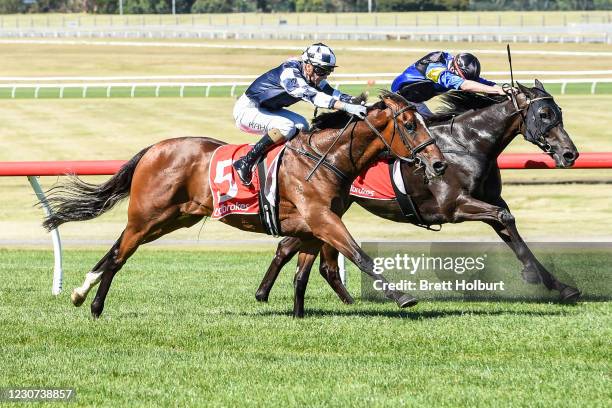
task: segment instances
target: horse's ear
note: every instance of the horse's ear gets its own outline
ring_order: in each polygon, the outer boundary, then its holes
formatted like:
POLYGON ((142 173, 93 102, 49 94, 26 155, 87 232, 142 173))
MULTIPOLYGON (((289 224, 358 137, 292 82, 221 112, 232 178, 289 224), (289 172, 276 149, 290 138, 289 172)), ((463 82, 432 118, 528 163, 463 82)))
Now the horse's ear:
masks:
POLYGON ((536 88, 544 92, 546 92, 542 83, 537 79, 535 79, 535 88, 536 88))
POLYGON ((521 92, 527 95, 531 95, 531 92, 530 88, 527 87, 522 85, 521 83, 517 82, 517 85, 521 92))
POLYGON ((386 106, 392 108, 392 109, 396 109, 398 108, 398 104, 396 101, 389 97, 383 95, 381 98, 386 106))
POLYGON ((368 101, 367 100, 368 95, 364 92, 361 93, 361 94, 355 97, 353 97, 351 103, 358 104, 364 103, 368 101))

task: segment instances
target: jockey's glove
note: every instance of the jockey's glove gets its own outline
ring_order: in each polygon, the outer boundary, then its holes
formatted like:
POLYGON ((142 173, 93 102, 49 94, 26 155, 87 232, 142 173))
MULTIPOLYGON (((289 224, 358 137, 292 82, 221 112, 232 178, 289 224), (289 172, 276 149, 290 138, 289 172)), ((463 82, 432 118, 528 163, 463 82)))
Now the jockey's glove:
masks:
POLYGON ((365 106, 345 103, 343 107, 343 110, 350 114, 354 115, 361 119, 364 119, 367 115, 367 109, 365 106))

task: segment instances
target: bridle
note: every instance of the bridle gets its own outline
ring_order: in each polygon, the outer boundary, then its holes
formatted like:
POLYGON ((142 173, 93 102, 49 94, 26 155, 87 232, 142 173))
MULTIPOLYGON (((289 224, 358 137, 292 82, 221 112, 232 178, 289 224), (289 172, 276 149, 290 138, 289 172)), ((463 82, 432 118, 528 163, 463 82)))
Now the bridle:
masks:
POLYGON ((391 108, 390 108, 393 114, 394 130, 389 143, 387 142, 381 133, 370 123, 366 117, 364 121, 368 126, 381 140, 391 155, 400 160, 410 164, 419 163, 420 159, 416 156, 428 146, 435 143, 435 141, 431 136, 424 142, 412 148, 409 141, 409 137, 398 123, 398 117, 406 111, 414 108, 411 106, 406 106, 396 112, 391 108), (410 154, 408 157, 396 153, 391 146, 395 137, 397 132, 405 147, 409 150, 410 154))
MULTIPOLYGON (((363 120, 374 133, 383 142, 390 154, 398 159, 412 165, 414 164, 421 165, 421 159, 417 155, 428 146, 436 142, 430 135, 429 139, 413 148, 409 142, 409 137, 401 128, 398 122, 398 117, 406 111, 414 108, 409 105, 397 111, 389 107, 393 113, 394 131, 389 144, 380 132, 365 118, 363 120), (403 143, 410 153, 408 157, 397 154, 391 146, 396 133, 398 133, 403 143)), ((332 171, 340 178, 346 181, 350 179, 339 169, 325 160, 330 151, 350 124, 352 123, 355 116, 351 115, 347 123, 337 134, 335 138, 324 154, 320 153, 309 143, 310 148, 316 152, 316 154, 311 153, 301 148, 297 148, 288 143, 284 146, 289 149, 315 162, 315 164, 304 180, 309 181, 320 165, 322 165, 332 171)))
POLYGON ((548 125, 541 127, 536 124, 536 113, 541 110, 536 108, 537 102, 542 100, 553 99, 553 96, 544 96, 531 99, 525 94, 527 101, 525 107, 520 108, 515 94, 509 89, 509 85, 505 84, 504 89, 511 99, 516 110, 512 115, 519 113, 522 121, 521 124, 525 130, 523 133, 525 140, 535 144, 548 154, 552 154, 552 146, 546 140, 545 135, 553 128, 561 124, 562 126, 562 120, 559 107, 559 114, 553 109, 555 117, 548 125))

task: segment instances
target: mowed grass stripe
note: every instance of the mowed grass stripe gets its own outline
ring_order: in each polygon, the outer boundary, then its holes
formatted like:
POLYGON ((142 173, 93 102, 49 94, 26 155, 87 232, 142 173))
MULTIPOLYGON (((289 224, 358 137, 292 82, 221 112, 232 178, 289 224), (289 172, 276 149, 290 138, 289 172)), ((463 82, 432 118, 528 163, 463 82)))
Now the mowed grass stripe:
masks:
POLYGON ((50 251, 0 251, 0 320, 0 347, 3 358, 0 385, 53 385, 77 388, 77 406, 201 405, 230 406, 250 404, 280 406, 406 405, 411 406, 604 406, 610 403, 610 322, 610 303, 584 303, 571 307, 553 304, 426 302, 409 311, 400 311, 392 304, 360 303, 344 307, 314 272, 307 293, 307 319, 292 320, 292 268, 280 277, 269 304, 258 304, 252 296, 271 254, 264 252, 139 251, 116 277, 101 320, 91 321, 87 304, 79 310, 69 305, 69 289, 81 283, 84 274, 103 253, 99 251, 66 251, 66 292, 53 299, 49 287, 52 258, 50 251))

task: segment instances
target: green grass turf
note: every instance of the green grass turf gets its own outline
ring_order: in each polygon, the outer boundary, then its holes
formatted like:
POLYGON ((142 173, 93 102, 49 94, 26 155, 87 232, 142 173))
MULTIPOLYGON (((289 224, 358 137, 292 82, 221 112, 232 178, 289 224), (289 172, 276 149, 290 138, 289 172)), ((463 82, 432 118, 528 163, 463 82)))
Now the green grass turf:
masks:
POLYGON ((583 303, 573 307, 554 304, 425 302, 408 311, 399 311, 394 305, 362 302, 352 306, 342 305, 314 273, 306 296, 307 319, 295 321, 289 314, 292 307, 291 273, 282 274, 268 304, 257 304, 252 295, 270 256, 267 252, 139 251, 117 276, 101 319, 93 322, 89 316, 89 299, 81 310, 69 304, 69 289, 80 284, 85 273, 103 253, 99 251, 66 251, 66 290, 56 299, 49 294, 51 255, 48 251, 0 250, 0 347, 2 355, 1 385, 75 387, 78 406, 235 406, 240 405, 285 406, 605 406, 610 406, 610 303, 583 303))
MULTIPOLYGON (((1 43, 0 50, 4 58, 0 71, 0 76, 36 77, 61 76, 95 77, 104 76, 198 75, 205 74, 251 75, 265 72, 290 57, 299 55, 310 41, 234 40, 185 40, 175 39, 164 42, 185 44, 194 43, 218 45, 214 48, 198 48, 163 46, 122 46, 120 39, 113 40, 111 45, 92 45, 106 40, 88 40, 88 44, 77 41, 68 45, 60 39, 45 44, 31 43, 1 43), (274 46, 280 49, 263 49, 257 46, 274 46), (247 48, 236 48, 232 46, 247 46, 247 48)), ((339 66, 335 72, 339 74, 356 73, 398 73, 429 50, 471 51, 477 53, 484 71, 507 71, 508 63, 504 44, 494 43, 468 43, 393 41, 333 41, 325 42, 336 51, 339 66), (494 50, 495 54, 481 53, 477 50, 494 50), (400 52, 389 52, 390 48, 400 49, 400 52)), ((585 51, 602 52, 601 56, 589 58, 588 70, 610 70, 609 46, 605 44, 513 44, 513 65, 516 79, 531 78, 526 74, 518 74, 519 71, 573 71, 584 65, 584 56, 560 56, 543 53, 521 54, 518 51, 585 51)), ((341 79, 330 75, 330 83, 341 79)), ((590 79, 609 75, 589 75, 590 79)))
MULTIPOLYGON (((109 94, 107 88, 101 87, 88 88, 84 95, 83 88, 66 88, 62 94, 59 88, 48 88, 40 89, 37 95, 34 87, 28 88, 18 88, 14 95, 14 99, 28 99, 39 98, 43 99, 62 98, 105 98, 109 97, 116 98, 143 97, 180 97, 180 86, 161 86, 157 95, 154 86, 140 86, 136 87, 133 96, 131 87, 112 87, 109 94)), ((186 86, 182 97, 227 97, 240 95, 246 90, 247 86, 211 86, 207 93, 207 87, 199 86, 186 86)), ((553 95, 591 95, 591 83, 567 84, 563 94, 561 90, 561 84, 547 84, 546 89, 553 95)), ((338 87, 341 91, 354 95, 367 91, 372 92, 372 87, 358 84, 350 84, 338 87)), ((605 95, 612 94, 612 84, 602 83, 596 86, 596 95, 605 95)), ((5 99, 13 98, 12 89, 0 89, 0 98, 5 99)), ((375 89, 381 88, 388 89, 388 85, 375 86, 375 89)))

